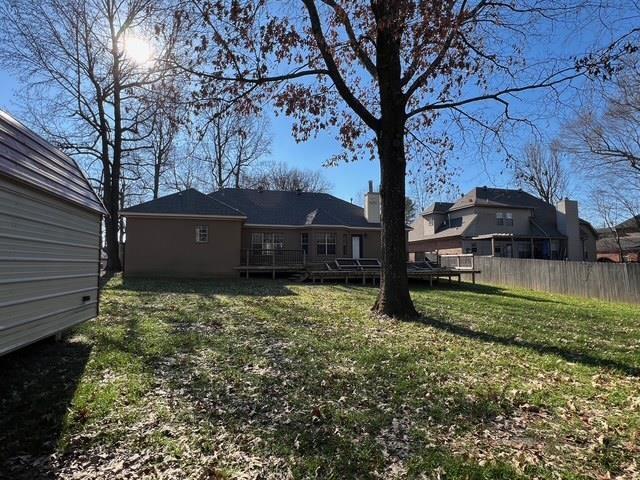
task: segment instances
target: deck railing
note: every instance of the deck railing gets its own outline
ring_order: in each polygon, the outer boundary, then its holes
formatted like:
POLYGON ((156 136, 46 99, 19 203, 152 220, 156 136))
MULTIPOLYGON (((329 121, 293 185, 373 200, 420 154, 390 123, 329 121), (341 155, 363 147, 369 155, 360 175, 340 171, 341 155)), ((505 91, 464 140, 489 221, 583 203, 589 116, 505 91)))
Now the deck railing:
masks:
POLYGON ((475 270, 475 258, 474 254, 453 254, 449 255, 439 255, 438 259, 441 266, 458 270, 475 270))
POLYGON ((241 264, 244 266, 265 266, 263 267, 274 266, 278 267, 285 266, 300 266, 306 264, 306 253, 302 250, 268 249, 243 249, 241 257, 241 264))

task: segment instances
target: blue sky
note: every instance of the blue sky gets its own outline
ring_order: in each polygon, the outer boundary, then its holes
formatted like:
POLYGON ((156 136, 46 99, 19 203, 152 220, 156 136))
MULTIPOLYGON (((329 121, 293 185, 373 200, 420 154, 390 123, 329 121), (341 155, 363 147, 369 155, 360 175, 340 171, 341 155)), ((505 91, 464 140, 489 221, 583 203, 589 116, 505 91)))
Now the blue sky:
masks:
MULTIPOLYGON (((270 119, 273 138, 272 153, 267 160, 280 161, 300 168, 321 169, 332 186, 332 193, 342 198, 359 203, 360 197, 366 189, 368 180, 373 180, 375 185, 379 184, 379 169, 377 161, 362 160, 333 167, 322 167, 326 160, 341 151, 341 147, 330 130, 320 132, 317 138, 298 145, 291 136, 291 120, 285 116, 266 112, 270 119)), ((456 147, 449 160, 449 166, 454 172, 449 181, 459 193, 465 193, 476 186, 513 187, 512 175, 504 160, 504 155, 490 143, 484 145, 487 149, 481 152, 475 141, 473 132, 462 141, 457 139, 456 147)), ((561 132, 562 125, 570 118, 578 98, 575 91, 568 91, 563 97, 565 104, 561 106, 553 102, 547 103, 541 93, 531 93, 511 99, 513 112, 522 117, 535 118, 536 126, 544 140, 549 141, 561 132)), ((538 39, 533 41, 528 54, 531 61, 565 56, 569 50, 579 55, 584 52, 584 46, 596 41, 597 28, 577 22, 579 30, 567 31, 545 31, 527 35, 538 39)), ((0 68, 0 107, 20 118, 18 105, 14 103, 14 95, 20 88, 18 81, 0 68)), ((509 144, 511 153, 517 154, 532 139, 531 132, 521 128, 503 136, 509 144)), ((581 182, 575 180, 570 195, 582 202, 587 197, 580 187, 581 182)), ((433 199, 452 200, 451 196, 443 195, 433 199)), ((587 211, 581 210, 582 216, 589 218, 587 211)), ((491 109, 496 105, 485 107, 491 109)))
MULTIPOLYGON (((273 138, 272 151, 267 161, 277 161, 301 168, 321 170, 332 186, 332 193, 342 198, 359 203, 370 179, 379 185, 379 167, 377 161, 362 160, 331 167, 322 166, 328 159, 341 151, 341 147, 334 137, 335 133, 330 130, 320 132, 316 138, 300 144, 295 142, 291 134, 291 120, 283 115, 277 116, 268 111, 273 138)), ((618 35, 612 30, 628 30, 631 24, 635 26, 634 13, 620 1, 611 1, 607 17, 608 23, 617 23, 607 28, 601 21, 603 17, 582 15, 579 10, 566 24, 561 22, 538 30, 530 29, 523 30, 525 54, 530 66, 540 62, 564 58, 572 54, 580 57, 592 46, 605 44, 618 35)), ((472 132, 461 139, 457 133, 451 133, 455 140, 455 148, 447 162, 454 174, 448 179, 457 194, 464 193, 477 186, 514 187, 511 171, 504 161, 504 153, 499 151, 496 143, 484 142, 482 150, 476 141, 481 132, 472 132)), ((523 118, 534 119, 538 134, 547 142, 562 134, 562 128, 579 107, 583 91, 568 89, 562 94, 562 104, 547 101, 543 93, 524 93, 518 98, 510 98, 511 113, 523 118)), ((0 67, 0 107, 20 118, 20 108, 14 101, 14 94, 20 90, 20 83, 0 67)), ((508 144, 510 153, 516 155, 533 139, 531 130, 520 127, 502 136, 508 144)), ((573 180, 569 195, 581 202, 581 217, 590 218, 586 207, 587 191, 577 174, 572 174, 573 180)), ((431 200, 453 200, 453 194, 441 194, 431 200)), ((507 39, 509 43, 518 43, 518 37, 509 35, 507 39)), ((495 113, 496 104, 480 107, 495 113)))
MULTIPOLYGON (((334 167, 322 166, 331 156, 341 151, 341 146, 335 139, 331 131, 320 132, 317 138, 297 144, 291 135, 291 120, 285 116, 267 112, 271 125, 273 137, 272 151, 268 160, 281 161, 296 167, 321 170, 332 186, 332 193, 344 199, 358 201, 359 196, 366 190, 368 180, 373 180, 375 185, 379 184, 379 169, 377 161, 361 160, 356 162, 344 163, 334 167)), ((468 161, 454 161, 458 173, 452 180, 464 192, 478 185, 509 186, 510 177, 509 173, 501 173, 505 167, 503 162, 497 159, 480 162, 476 156, 468 161)), ((20 87, 19 82, 9 73, 0 69, 0 107, 19 118, 19 106, 15 103, 14 94, 20 87)))

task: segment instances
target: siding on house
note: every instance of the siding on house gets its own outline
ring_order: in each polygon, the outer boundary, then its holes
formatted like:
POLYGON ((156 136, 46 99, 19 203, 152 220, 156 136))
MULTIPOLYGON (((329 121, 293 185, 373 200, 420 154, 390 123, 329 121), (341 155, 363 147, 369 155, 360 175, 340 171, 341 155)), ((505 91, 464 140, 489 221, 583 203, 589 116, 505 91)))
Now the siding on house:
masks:
POLYGON ((54 334, 71 326, 96 316, 98 307, 99 243, 101 214, 15 182, 0 175, 0 354, 7 353, 19 347, 54 334))
POLYGON ((129 216, 127 220, 127 238, 124 255, 124 272, 126 276, 207 277, 226 277, 239 275, 234 268, 240 265, 240 250, 242 219, 229 219, 161 217, 151 217, 129 216), (209 238, 208 243, 197 243, 195 235, 196 227, 202 225, 208 226, 209 238))

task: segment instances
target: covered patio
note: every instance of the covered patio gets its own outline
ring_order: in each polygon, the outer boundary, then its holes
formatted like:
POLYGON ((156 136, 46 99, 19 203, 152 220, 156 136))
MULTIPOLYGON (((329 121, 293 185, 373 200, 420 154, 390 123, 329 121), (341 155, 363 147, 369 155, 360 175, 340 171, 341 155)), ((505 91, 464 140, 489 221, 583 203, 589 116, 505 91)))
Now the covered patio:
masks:
POLYGON ((550 259, 555 260, 564 258, 566 251, 566 240, 561 237, 520 236, 509 233, 494 233, 479 235, 471 238, 464 241, 464 251, 468 253, 474 253, 478 255, 485 255, 497 257, 516 258, 550 259))

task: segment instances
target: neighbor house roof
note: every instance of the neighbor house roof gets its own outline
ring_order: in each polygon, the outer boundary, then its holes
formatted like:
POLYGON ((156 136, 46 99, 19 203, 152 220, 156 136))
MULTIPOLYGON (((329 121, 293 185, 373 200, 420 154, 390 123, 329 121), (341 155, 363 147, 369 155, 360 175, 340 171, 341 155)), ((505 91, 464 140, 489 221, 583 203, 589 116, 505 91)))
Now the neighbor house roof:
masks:
MULTIPOLYGON (((640 251, 640 233, 632 233, 632 234, 620 237, 620 243, 624 252, 631 252, 640 251)), ((602 253, 619 252, 619 247, 615 237, 605 237, 597 240, 596 244, 597 248, 597 252, 602 253)))
POLYGON ((579 218, 579 223, 587 228, 596 238, 597 239, 599 235, 598 231, 593 227, 591 223, 581 218, 579 218))
POLYGON ((453 204, 450 210, 456 210, 473 206, 501 207, 518 208, 547 208, 552 206, 540 199, 522 190, 506 189, 483 187, 476 187, 453 204))
POLYGON ((618 230, 636 229, 640 230, 640 215, 639 215, 632 217, 619 224, 614 227, 618 230))
POLYGON ((228 205, 202 193, 192 188, 180 192, 162 197, 127 208, 122 211, 124 215, 134 214, 161 215, 184 215, 215 216, 246 217, 242 212, 228 205))
POLYGON ((104 214, 107 213, 101 201, 92 188, 88 180, 74 160, 41 138, 5 112, 0 111, 0 174, 39 190, 92 211, 104 214))
POLYGON ((371 223, 366 220, 363 208, 325 193, 279 191, 229 188, 220 190, 209 194, 210 198, 221 201, 243 212, 247 217, 246 224, 286 226, 309 226, 313 225, 342 226, 365 228, 380 228, 380 223, 371 223))
POLYGON ((444 224, 438 228, 435 234, 426 237, 425 239, 434 239, 455 237, 462 236, 471 236, 475 230, 475 226, 477 219, 477 214, 472 214, 465 218, 464 223, 462 218, 458 218, 452 219, 452 221, 444 224))
POLYGON ((425 215, 433 213, 445 213, 455 204, 448 202, 434 202, 422 212, 422 215, 425 215))

